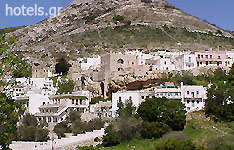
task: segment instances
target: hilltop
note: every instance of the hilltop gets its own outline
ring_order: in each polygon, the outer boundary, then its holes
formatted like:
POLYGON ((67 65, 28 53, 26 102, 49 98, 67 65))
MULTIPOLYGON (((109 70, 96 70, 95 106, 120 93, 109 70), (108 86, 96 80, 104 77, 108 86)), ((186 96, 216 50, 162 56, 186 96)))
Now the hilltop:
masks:
POLYGON ((134 49, 141 49, 145 50, 158 49, 195 50, 221 49, 222 50, 234 48, 234 40, 232 34, 199 19, 184 12, 163 0, 74 0, 58 14, 36 24, 21 28, 10 34, 18 37, 18 43, 14 50, 25 55, 41 58, 56 57, 64 53, 72 58, 94 55, 95 54, 102 54, 108 51, 122 51, 134 49))

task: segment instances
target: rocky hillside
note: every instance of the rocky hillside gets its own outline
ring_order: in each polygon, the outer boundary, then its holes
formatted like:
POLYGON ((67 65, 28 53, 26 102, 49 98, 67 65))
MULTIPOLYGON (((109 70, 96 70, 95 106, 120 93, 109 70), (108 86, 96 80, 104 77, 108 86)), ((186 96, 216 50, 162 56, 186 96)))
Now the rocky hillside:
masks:
POLYGON ((62 54, 65 54, 73 58, 80 56, 85 56, 103 53, 107 51, 123 51, 129 49, 141 49, 145 50, 160 49, 196 50, 201 49, 219 48, 222 49, 230 49, 234 47, 233 35, 219 28, 190 15, 185 13, 167 2, 163 0, 74 0, 58 14, 34 25, 32 25, 19 29, 9 35, 14 35, 19 39, 17 46, 13 50, 29 55, 40 58, 56 57, 62 54))

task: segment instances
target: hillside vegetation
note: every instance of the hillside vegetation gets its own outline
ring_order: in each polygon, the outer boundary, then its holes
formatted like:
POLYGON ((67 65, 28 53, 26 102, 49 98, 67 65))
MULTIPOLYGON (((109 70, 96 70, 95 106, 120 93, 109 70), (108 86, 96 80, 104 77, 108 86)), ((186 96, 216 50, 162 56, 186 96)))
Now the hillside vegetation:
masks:
POLYGON ((182 131, 175 132, 171 132, 166 134, 160 139, 135 139, 129 142, 119 144, 119 145, 112 147, 103 147, 87 148, 89 147, 83 148, 79 148, 77 149, 90 150, 94 149, 111 150, 120 150, 118 149, 125 150, 153 150, 156 142, 167 139, 169 137, 177 139, 190 139, 196 144, 200 146, 204 146, 206 148, 211 150, 215 149, 219 149, 232 150, 234 147, 234 140, 233 142, 234 137, 233 132, 234 134, 234 122, 228 123, 219 122, 215 123, 214 121, 210 119, 205 116, 204 112, 200 111, 196 112, 190 113, 187 116, 187 123, 185 129, 182 131))

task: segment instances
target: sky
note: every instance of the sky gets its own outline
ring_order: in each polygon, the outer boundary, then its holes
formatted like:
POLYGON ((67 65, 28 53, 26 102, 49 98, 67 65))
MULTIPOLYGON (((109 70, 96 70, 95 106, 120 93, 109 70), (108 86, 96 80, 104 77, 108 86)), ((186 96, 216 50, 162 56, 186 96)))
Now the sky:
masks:
MULTIPOLYGON (((26 25, 31 25, 39 22, 47 18, 55 13, 59 10, 59 7, 64 7, 68 5, 72 0, 0 0, 0 28, 11 27, 26 25)), ((234 31, 234 10, 233 8, 234 4, 234 0, 166 0, 175 6, 183 11, 199 18, 207 21, 212 24, 215 24, 223 29, 227 30, 234 31)))

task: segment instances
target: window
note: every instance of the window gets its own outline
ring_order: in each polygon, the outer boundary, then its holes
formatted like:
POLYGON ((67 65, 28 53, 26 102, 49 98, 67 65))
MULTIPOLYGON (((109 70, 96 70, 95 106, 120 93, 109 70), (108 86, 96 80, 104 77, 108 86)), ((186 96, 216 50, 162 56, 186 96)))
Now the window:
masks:
POLYGON ((203 55, 201 55, 201 58, 203 58, 203 55))
POLYGON ((132 103, 132 97, 130 95, 129 100, 129 102, 132 103))
POLYGON ((166 61, 164 63, 166 66, 166 61))
POLYGON ((199 104, 199 100, 197 100, 197 104, 199 104))
POLYGON ((123 64, 124 62, 124 60, 123 59, 119 59, 117 62, 120 64, 123 64))
POLYGON ((191 93, 193 98, 195 97, 195 93, 193 92, 191 93))
POLYGON ((189 62, 191 62, 191 57, 189 57, 189 62))
POLYGON ((74 99, 72 99, 72 104, 74 104, 74 99))
POLYGON ((219 57, 218 55, 218 59, 221 59, 220 55, 219 57))
POLYGON ((142 99, 144 99, 144 96, 141 96, 142 99))
POLYGON ((208 59, 208 55, 206 55, 205 58, 208 59))
POLYGON ((211 60, 212 59, 212 55, 210 55, 211 60))
POLYGON ((198 54, 198 59, 200 59, 200 54, 198 54))
POLYGON ((191 101, 187 100, 187 104, 188 103, 191 101))
POLYGON ((187 91, 188 96, 189 95, 189 91, 187 91))
POLYGON ((197 91, 197 95, 199 95, 199 91, 197 91))
POLYGON ((123 102, 122 101, 120 96, 119 99, 119 103, 123 102))

